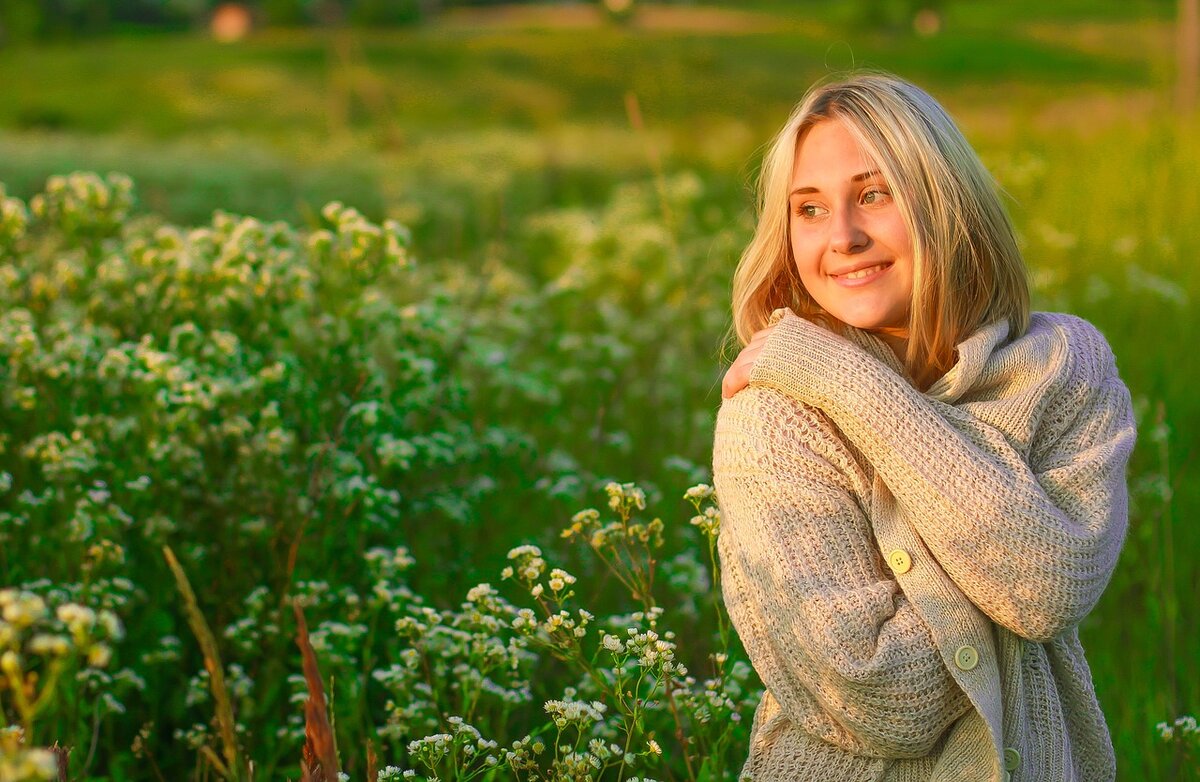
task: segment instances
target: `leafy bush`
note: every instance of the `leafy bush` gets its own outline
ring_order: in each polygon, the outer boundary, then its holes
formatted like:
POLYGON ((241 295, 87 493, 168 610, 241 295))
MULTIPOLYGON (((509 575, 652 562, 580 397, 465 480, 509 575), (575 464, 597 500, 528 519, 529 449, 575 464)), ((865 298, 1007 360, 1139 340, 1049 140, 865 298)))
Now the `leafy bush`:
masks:
MULTIPOLYGON (((630 208, 591 236, 577 263, 547 271, 547 284, 505 292, 510 316, 492 294, 476 297, 477 313, 463 313, 454 277, 437 279, 412 262, 403 226, 371 223, 353 209, 330 203, 314 231, 217 212, 208 226, 186 229, 133 213, 134 187, 127 177, 80 174, 54 178, 27 204, 0 194, 0 565, 5 575, 0 641, 6 677, 0 685, 0 708, 19 722, 4 735, 5 759, 18 777, 48 773, 48 756, 35 753, 56 741, 69 748, 72 773, 122 779, 142 776, 146 764, 171 777, 202 767, 234 778, 243 772, 220 758, 247 756, 258 779, 294 773, 304 745, 306 684, 292 639, 291 605, 308 615, 346 769, 361 770, 368 740, 399 767, 416 768, 433 777, 473 778, 507 768, 527 779, 583 779, 606 770, 716 779, 736 772, 756 691, 720 615, 713 543, 720 519, 706 487, 689 491, 705 545, 658 519, 640 520, 647 493, 631 484, 609 483, 610 519, 590 510, 576 515, 565 533, 594 550, 592 596, 616 613, 582 603, 576 578, 530 543, 509 553, 513 603, 487 582, 471 588, 457 608, 448 604, 465 556, 437 558, 446 529, 469 529, 534 467, 546 443, 575 430, 562 421, 524 431, 492 424, 503 409, 585 407, 594 403, 583 358, 604 342, 563 338, 557 347, 529 343, 529 329, 570 312, 589 325, 650 307, 672 290, 655 288, 672 243, 630 208), (173 547, 196 589, 198 607, 218 631, 221 667, 202 666, 161 551, 173 547), (565 293, 610 285, 621 284, 619 308, 579 313, 565 293), (229 756, 215 724, 213 699, 230 701, 240 748, 229 756), (718 627, 681 651, 670 627, 718 627), (414 580, 409 534, 436 559, 414 580), (595 251, 610 254, 605 279, 582 277, 595 251), (603 572, 631 591, 623 600, 602 584, 603 572), (616 241, 617 230, 644 232, 635 242, 616 241), (677 594, 659 603, 662 575, 677 594), (578 355, 580 372, 560 373, 578 355)), ((548 495, 581 499, 601 479, 570 468, 573 458, 557 450, 561 473, 540 486, 548 495)), ((570 215, 547 215, 529 241, 565 242, 570 215)), ((612 340, 602 366, 642 352, 612 340)), ((623 404, 608 394, 615 417, 623 404)))

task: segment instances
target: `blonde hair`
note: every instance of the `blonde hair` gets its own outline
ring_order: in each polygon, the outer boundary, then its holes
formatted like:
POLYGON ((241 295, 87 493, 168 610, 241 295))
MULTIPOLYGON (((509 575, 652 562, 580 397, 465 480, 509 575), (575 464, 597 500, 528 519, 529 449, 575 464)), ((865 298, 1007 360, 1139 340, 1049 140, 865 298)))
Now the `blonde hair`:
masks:
POLYGON ((923 388, 954 365, 956 345, 981 326, 1007 318, 1012 336, 1023 334, 1028 327, 1030 306, 1027 274, 1011 223, 1001 201, 996 183, 951 118, 936 100, 913 84, 890 75, 865 73, 811 88, 769 146, 758 182, 758 221, 753 239, 744 251, 734 275, 732 297, 734 331, 742 344, 766 324, 773 309, 790 306, 796 313, 840 330, 843 326, 821 309, 802 286, 792 255, 789 232, 788 193, 798 144, 804 132, 821 121, 841 120, 879 168, 905 221, 912 243, 914 269, 905 367, 923 388))

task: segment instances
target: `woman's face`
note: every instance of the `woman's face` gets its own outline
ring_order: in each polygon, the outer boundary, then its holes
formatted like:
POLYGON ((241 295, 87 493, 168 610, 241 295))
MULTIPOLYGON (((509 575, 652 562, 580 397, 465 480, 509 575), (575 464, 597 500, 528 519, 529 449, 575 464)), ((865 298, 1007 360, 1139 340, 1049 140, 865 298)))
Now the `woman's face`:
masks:
POLYGON ((830 316, 854 327, 879 333, 896 349, 906 338, 913 279, 912 244, 908 229, 877 165, 862 151, 844 123, 839 120, 823 120, 800 136, 789 191, 789 219, 791 248, 802 284, 810 295, 830 316))

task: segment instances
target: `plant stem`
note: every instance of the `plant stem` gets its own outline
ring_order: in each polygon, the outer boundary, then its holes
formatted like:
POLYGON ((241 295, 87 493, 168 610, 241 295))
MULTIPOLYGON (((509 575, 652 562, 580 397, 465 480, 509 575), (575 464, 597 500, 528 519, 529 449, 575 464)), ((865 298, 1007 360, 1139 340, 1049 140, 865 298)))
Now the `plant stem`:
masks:
POLYGON ((163 552, 184 601, 185 612, 189 624, 201 647, 205 665, 210 677, 210 685, 216 706, 216 714, 221 736, 225 763, 213 764, 219 769, 224 768, 222 775, 230 779, 242 779, 247 775, 236 740, 236 731, 232 707, 225 684, 223 668, 215 640, 202 613, 187 577, 170 547, 164 545, 163 552))

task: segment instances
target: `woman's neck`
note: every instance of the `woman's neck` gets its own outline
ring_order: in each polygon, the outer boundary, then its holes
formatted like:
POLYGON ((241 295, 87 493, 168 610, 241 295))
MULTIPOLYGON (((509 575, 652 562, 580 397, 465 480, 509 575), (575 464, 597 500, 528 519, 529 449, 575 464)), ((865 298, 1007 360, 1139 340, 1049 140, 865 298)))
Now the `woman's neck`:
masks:
POLYGON ((870 332, 886 343, 896 356, 901 365, 904 365, 906 361, 908 338, 907 330, 880 329, 870 332))

